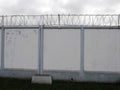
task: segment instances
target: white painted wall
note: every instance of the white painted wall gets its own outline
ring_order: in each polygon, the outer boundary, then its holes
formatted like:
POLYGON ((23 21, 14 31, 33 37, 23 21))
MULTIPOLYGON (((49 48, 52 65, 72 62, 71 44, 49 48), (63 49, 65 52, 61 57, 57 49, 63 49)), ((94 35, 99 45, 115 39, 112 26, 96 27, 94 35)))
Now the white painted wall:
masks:
POLYGON ((80 69, 80 30, 76 30, 72 29, 73 30, 64 29, 60 29, 56 30, 58 29, 51 30, 47 29, 48 30, 44 30, 44 54, 43 58, 44 68, 46 70, 62 70, 79 71, 80 69))
POLYGON ((24 29, 18 29, 10 30, 12 29, 7 29, 5 33, 5 68, 11 68, 26 69, 37 69, 38 63, 38 40, 37 42, 38 38, 38 34, 37 32, 39 31, 35 30, 26 29, 22 30, 24 29))
MULTIPOLYGON (((0 49, 1 47, 1 28, 0 30, 0 49)), ((0 68, 1 66, 1 48, 0 50, 0 68)))
MULTIPOLYGON (((47 29, 48 30, 44 30, 44 41, 43 64, 44 62, 43 68, 46 70, 65 70, 76 71, 80 71, 80 30, 76 30, 58 29, 51 30, 47 29)), ((85 38, 84 55, 85 63, 84 67, 85 71, 96 71, 115 72, 120 72, 120 30, 99 30, 96 29, 92 30, 85 30, 85 38)), ((28 69, 37 69, 38 63, 38 30, 20 29, 16 29, 12 30, 8 29, 5 34, 5 68, 9 68, 28 69)), ((0 48, 1 46, 1 38, 0 40, 0 48)), ((1 36, 1 30, 0 32, 0 38, 1 36)))
POLYGON ((85 48, 84 46, 85 52, 84 56, 85 62, 85 70, 88 71, 97 71, 114 72, 120 72, 120 30, 98 30, 94 29, 96 30, 85 30, 85 48))

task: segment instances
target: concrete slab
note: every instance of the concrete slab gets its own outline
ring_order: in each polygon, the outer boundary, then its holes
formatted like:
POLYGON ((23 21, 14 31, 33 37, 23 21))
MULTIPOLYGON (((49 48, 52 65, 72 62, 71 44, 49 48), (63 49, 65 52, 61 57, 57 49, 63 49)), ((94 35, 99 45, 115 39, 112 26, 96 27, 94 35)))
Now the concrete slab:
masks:
POLYGON ((49 75, 34 75, 36 76, 32 76, 32 83, 45 84, 52 84, 52 77, 49 75))

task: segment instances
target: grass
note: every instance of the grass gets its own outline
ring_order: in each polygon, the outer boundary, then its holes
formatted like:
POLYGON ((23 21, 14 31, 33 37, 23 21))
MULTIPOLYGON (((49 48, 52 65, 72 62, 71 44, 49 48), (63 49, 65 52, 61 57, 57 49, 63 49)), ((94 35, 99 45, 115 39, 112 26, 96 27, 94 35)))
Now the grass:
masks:
POLYGON ((33 84, 32 85, 31 80, 24 80, 9 78, 0 78, 0 90, 120 90, 120 84, 118 83, 112 83, 114 84, 106 83, 96 83, 92 82, 80 83, 76 82, 64 81, 53 81, 53 84, 51 85, 45 85, 33 84))

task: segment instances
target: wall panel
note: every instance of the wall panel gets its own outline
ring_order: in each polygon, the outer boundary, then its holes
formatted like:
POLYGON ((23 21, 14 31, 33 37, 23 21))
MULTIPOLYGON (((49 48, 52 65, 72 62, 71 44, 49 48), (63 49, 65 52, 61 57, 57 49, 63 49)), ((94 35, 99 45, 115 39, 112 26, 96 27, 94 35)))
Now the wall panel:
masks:
POLYGON ((113 29, 96 29, 92 30, 88 29, 90 30, 85 30, 85 39, 84 43, 85 41, 84 51, 85 49, 84 54, 85 63, 84 67, 86 71, 95 71, 102 72, 100 71, 109 72, 120 72, 120 30, 116 29, 117 30, 113 29))
POLYGON ((36 32, 39 32, 35 29, 36 30, 30 29, 7 29, 5 33, 5 68, 24 69, 37 69, 38 63, 38 33, 36 32))
POLYGON ((1 38, 2 32, 0 28, 0 30, 0 68, 1 66, 1 38))
POLYGON ((76 71, 80 71, 80 29, 76 30, 72 29, 73 30, 69 29, 55 29, 51 30, 49 29, 45 29, 44 32, 44 46, 43 57, 43 61, 44 65, 43 63, 44 70, 65 70, 76 71))

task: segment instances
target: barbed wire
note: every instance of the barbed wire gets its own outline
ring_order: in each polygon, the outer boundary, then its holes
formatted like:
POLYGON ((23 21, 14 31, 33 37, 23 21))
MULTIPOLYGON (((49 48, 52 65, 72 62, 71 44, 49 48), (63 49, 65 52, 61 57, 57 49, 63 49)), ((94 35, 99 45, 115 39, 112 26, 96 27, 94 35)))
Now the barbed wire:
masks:
POLYGON ((92 26, 119 26, 120 24, 120 15, 86 15, 88 14, 84 15, 80 15, 72 14, 67 15, 61 14, 57 14, 59 15, 12 15, 0 16, 0 27, 1 25, 8 26, 28 26, 43 25, 48 25, 52 26, 57 25, 63 25, 61 26, 68 25, 77 25, 92 26))

